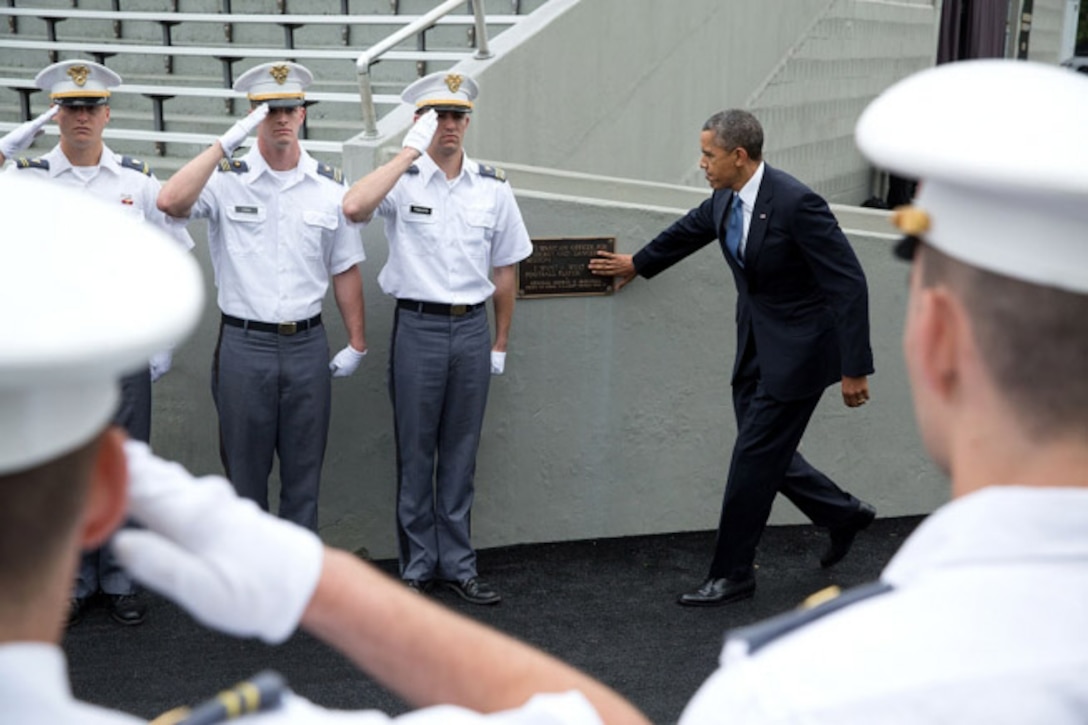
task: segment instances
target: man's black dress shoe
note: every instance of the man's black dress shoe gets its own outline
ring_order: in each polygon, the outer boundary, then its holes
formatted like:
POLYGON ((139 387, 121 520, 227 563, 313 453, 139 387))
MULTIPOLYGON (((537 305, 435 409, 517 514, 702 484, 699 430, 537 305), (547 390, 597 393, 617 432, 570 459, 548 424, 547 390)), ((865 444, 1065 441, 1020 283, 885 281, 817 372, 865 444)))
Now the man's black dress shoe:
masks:
POLYGON ((726 578, 709 578, 695 591, 683 594, 678 599, 678 604, 685 606, 702 607, 717 606, 749 598, 755 593, 755 581, 753 577, 738 581, 732 581, 726 578))
POLYGON ((857 534, 869 526, 875 518, 876 514, 875 508, 867 503, 861 501, 858 510, 841 526, 829 530, 830 542, 820 560, 821 567, 827 568, 832 566, 844 558, 850 549, 857 534))
POLYGON ((139 594, 129 594, 127 595, 108 595, 111 618, 120 625, 131 626, 142 624, 146 617, 147 608, 139 594))
POLYGON ((502 597, 479 578, 474 577, 458 582, 445 582, 445 586, 451 590, 463 599, 473 604, 486 605, 498 604, 502 597))
POLYGON ((74 597, 70 599, 66 627, 72 627, 79 623, 83 618, 85 614, 90 607, 90 597, 74 597))
POLYGON ((427 593, 431 587, 431 581, 427 580, 413 579, 404 580, 406 587, 411 590, 422 594, 427 593))

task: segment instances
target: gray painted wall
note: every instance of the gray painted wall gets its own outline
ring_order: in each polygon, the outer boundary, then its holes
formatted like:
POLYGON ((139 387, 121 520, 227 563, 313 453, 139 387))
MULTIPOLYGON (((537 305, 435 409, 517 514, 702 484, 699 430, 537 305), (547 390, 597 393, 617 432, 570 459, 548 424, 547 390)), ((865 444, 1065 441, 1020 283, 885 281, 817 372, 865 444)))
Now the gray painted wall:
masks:
MULTIPOLYGON (((870 169, 853 147, 852 128, 864 105, 895 80, 934 63, 937 13, 931 1, 835 0, 686 0, 680 3, 651 0, 550 0, 526 22, 496 37, 494 60, 462 62, 457 68, 481 80, 481 97, 466 139, 467 147, 478 155, 514 163, 661 182, 703 186, 698 161, 697 131, 710 114, 727 106, 753 109, 767 128, 767 160, 802 177, 832 201, 859 203, 870 194, 870 169)), ((407 109, 400 109, 382 123, 383 138, 370 142, 356 137, 345 150, 345 165, 354 176, 371 169, 373 149, 399 137, 411 120, 407 109)))
MULTIPOLYGON (((653 281, 639 280, 615 296, 521 300, 517 306, 506 375, 494 379, 479 462, 473 538, 481 546, 714 528, 734 429, 728 381, 733 345, 733 284, 717 247, 709 247, 653 281)), ((853 239, 871 284, 873 339, 878 373, 872 378, 873 403, 854 412, 841 405, 836 388, 829 390, 803 444, 807 457, 858 494, 874 502, 883 516, 927 512, 945 500, 944 479, 927 464, 914 431, 899 350, 906 268, 889 257, 889 240, 858 234, 853 239)), ((322 536, 329 542, 350 548, 366 547, 376 557, 394 556, 394 463, 390 407, 384 386, 393 307, 374 281, 387 253, 381 223, 367 227, 363 234, 368 260, 364 266, 370 354, 355 377, 333 381, 334 409, 321 506, 322 536)), ((218 326, 203 221, 190 225, 209 287, 207 309, 196 335, 177 349, 174 370, 155 386, 154 446, 160 453, 179 459, 197 473, 218 472, 216 419, 207 381, 218 326)), ((684 210, 519 195, 519 199, 531 236, 614 235, 621 250, 634 251, 684 210)), ((346 341, 335 305, 328 300, 326 318, 334 351, 346 341)), ((789 504, 781 501, 772 518, 777 524, 802 520, 789 504)))

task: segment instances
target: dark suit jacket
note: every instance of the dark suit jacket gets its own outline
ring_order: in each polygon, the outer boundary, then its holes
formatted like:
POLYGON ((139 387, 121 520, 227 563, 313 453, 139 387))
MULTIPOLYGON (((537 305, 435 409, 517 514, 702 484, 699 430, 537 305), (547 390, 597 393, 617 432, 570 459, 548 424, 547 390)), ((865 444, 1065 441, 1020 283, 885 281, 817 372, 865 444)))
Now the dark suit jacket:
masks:
POLYGON ((727 213, 735 195, 729 190, 716 190, 710 198, 681 218, 634 255, 633 264, 640 275, 650 278, 718 238, 737 285, 737 354, 733 372, 734 378, 750 340, 754 341, 764 389, 778 400, 794 400, 815 395, 844 376, 858 377, 874 372, 869 333, 867 282, 857 258, 824 199, 787 173, 766 165, 754 208, 744 254, 745 266, 741 267, 726 249, 724 238, 727 213))

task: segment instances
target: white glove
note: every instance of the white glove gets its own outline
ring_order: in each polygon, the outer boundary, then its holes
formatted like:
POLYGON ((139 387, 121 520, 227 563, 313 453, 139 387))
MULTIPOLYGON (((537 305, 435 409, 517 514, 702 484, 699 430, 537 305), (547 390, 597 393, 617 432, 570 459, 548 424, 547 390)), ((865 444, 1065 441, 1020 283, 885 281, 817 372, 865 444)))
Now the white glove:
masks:
POLYGON ((419 117, 405 136, 402 147, 407 148, 412 148, 418 151, 421 155, 426 152, 437 129, 438 121, 437 115, 434 109, 429 109, 419 117))
POLYGON ((262 103, 243 118, 238 121, 218 139, 225 156, 230 157, 238 146, 242 144, 249 135, 264 119, 269 113, 268 103, 262 103))
POLYGON ((196 479, 180 465, 157 458, 145 444, 130 440, 125 444, 130 480, 128 514, 147 529, 123 529, 114 536, 112 546, 120 562, 136 579, 182 606, 196 619, 209 627, 238 636, 256 636, 271 644, 282 642, 294 631, 317 586, 325 551, 319 538, 310 531, 262 512, 254 502, 239 498, 226 480, 215 475, 196 479))
POLYGON ((37 117, 18 126, 0 139, 0 152, 6 158, 11 158, 19 152, 29 147, 35 138, 43 132, 43 128, 48 121, 59 112, 59 106, 52 106, 37 117))
POLYGON ((506 353, 492 350, 490 354, 491 356, 491 374, 496 375, 501 375, 504 373, 506 357, 506 353))
POLYGON ((328 364, 333 377, 346 377, 352 375, 359 366, 362 360, 367 354, 367 350, 359 351, 356 350, 349 344, 334 356, 333 360, 328 364))
POLYGON ((150 373, 152 383, 156 382, 172 368, 172 350, 166 350, 152 355, 149 362, 150 373))

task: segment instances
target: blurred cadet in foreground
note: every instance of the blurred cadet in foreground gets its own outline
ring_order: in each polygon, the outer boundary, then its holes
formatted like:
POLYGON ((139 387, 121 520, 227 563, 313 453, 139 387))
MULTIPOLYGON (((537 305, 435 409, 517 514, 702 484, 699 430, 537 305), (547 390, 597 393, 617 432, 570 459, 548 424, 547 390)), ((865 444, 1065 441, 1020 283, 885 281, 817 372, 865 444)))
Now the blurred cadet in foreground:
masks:
POLYGON ((922 523, 885 570, 880 581, 805 611, 736 632, 726 641, 719 670, 701 687, 680 723, 731 721, 741 723, 1083 723, 1088 709, 1088 526, 1088 194, 1088 147, 1082 141, 1088 122, 1088 81, 1052 66, 1012 61, 972 61, 944 65, 910 77, 885 92, 864 112, 857 126, 857 144, 875 165, 922 181, 915 207, 898 211, 895 222, 907 236, 895 251, 912 261, 903 345, 918 424, 929 455, 950 477, 953 500, 922 523), (1030 157, 1019 162, 1009 156, 1024 138, 1031 138, 1030 157))
MULTIPOLYGON (((349 553, 326 549, 312 531, 264 513, 219 477, 194 479, 179 466, 156 458, 145 444, 129 440, 109 422, 119 400, 118 377, 156 351, 182 340, 200 316, 202 283, 196 263, 156 230, 76 191, 7 176, 0 178, 0 209, 9 243, 0 246, 0 308, 22 310, 10 319, 0 351, 0 723, 94 724, 139 722, 130 716, 73 700, 59 643, 79 550, 104 543, 128 514, 148 529, 121 531, 115 538, 115 553, 133 576, 179 603, 204 624, 224 632, 281 643, 299 626, 336 648, 410 704, 439 707, 406 716, 411 722, 572 723, 646 723, 636 710, 609 689, 552 658, 422 598, 349 553), (79 234, 72 234, 69 218, 87 220, 79 234)), ((274 691, 258 703, 276 706, 249 717, 256 722, 386 722, 381 712, 328 712, 288 692, 274 691)))
MULTIPOLYGON (((184 227, 170 224, 155 203, 161 186, 144 160, 114 153, 103 141, 104 131, 109 122, 111 89, 123 82, 119 75, 98 63, 81 60, 68 60, 50 65, 37 74, 35 84, 50 95, 51 109, 0 138, 0 156, 14 160, 7 172, 19 178, 44 179, 82 191, 165 230, 182 247, 189 250, 195 245, 184 227), (60 142, 44 156, 33 158, 13 156, 28 147, 51 118, 59 128, 60 142)), ((133 582, 116 562, 107 546, 84 553, 77 575, 77 585, 70 605, 69 624, 75 625, 102 594, 114 621, 125 626, 143 623, 147 608, 133 582)), ((168 348, 151 353, 150 360, 138 361, 122 378, 120 403, 112 421, 136 440, 151 441, 152 383, 160 379, 172 366, 172 351, 168 348)), ((59 203, 53 210, 71 219, 73 234, 88 222, 73 216, 59 203)), ((131 306, 144 305, 145 298, 131 298, 131 306)))

